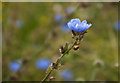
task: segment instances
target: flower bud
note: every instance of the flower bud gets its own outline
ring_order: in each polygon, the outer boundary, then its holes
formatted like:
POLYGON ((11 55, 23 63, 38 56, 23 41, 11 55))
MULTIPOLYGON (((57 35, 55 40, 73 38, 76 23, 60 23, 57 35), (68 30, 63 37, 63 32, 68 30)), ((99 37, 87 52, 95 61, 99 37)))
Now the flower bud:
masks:
POLYGON ((73 45, 71 44, 69 44, 68 47, 68 49, 73 45))
POLYGON ((52 69, 57 69, 58 64, 54 63, 51 64, 52 69))
POLYGON ((65 50, 62 45, 59 50, 62 55, 65 51, 65 50))
POLYGON ((79 39, 78 37, 79 41, 83 39, 84 35, 79 35, 79 39))
POLYGON ((54 80, 56 78, 52 76, 51 75, 48 79, 50 82, 50 80, 54 80))
POLYGON ((72 33, 72 38, 76 38, 75 37, 72 33))
POLYGON ((59 48, 60 53, 64 54, 63 53, 68 49, 68 43, 66 42, 64 46, 61 46, 60 50, 59 48))
POLYGON ((75 31, 72 30, 72 37, 73 39, 76 35, 75 31))
POLYGON ((79 45, 74 45, 73 48, 74 50, 78 50, 79 49, 79 45))

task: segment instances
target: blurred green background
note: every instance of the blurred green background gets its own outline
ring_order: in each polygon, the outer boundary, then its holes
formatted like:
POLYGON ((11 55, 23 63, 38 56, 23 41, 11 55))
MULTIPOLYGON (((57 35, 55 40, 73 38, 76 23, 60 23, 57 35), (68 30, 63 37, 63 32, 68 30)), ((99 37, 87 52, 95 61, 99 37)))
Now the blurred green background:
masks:
MULTIPOLYGON (((5 80, 10 80, 12 79, 7 79, 11 76, 16 79, 14 80, 29 81, 40 81, 45 75, 45 70, 41 70, 36 68, 35 65, 36 60, 40 58, 49 58, 53 63, 60 55, 59 50, 60 46, 65 44, 65 42, 72 42, 71 32, 69 31, 63 31, 61 28, 62 24, 63 24, 69 21, 74 18, 78 18, 81 20, 87 20, 89 25, 90 22, 92 25, 91 29, 88 32, 81 43, 80 48, 80 49, 76 51, 72 50, 62 61, 62 65, 64 65, 64 69, 70 69, 73 73, 72 72, 73 78, 73 80, 77 81, 78 80, 93 81, 97 80, 118 81, 118 65, 117 67, 118 61, 118 30, 115 29, 115 23, 118 19, 118 3, 97 3, 99 2, 94 3, 80 2, 74 3, 60 2, 62 3, 48 2, 37 2, 31 3, 27 2, 21 3, 14 3, 10 2, 12 3, 2 3, 2 24, 3 28, 2 32, 3 36, 3 45, 2 50, 3 48, 2 65, 2 79, 5 80), (22 72, 12 72, 9 68, 9 63, 16 60, 23 60, 23 58, 27 60, 25 64, 23 64, 23 68, 22 72), (56 22, 55 17, 56 13, 60 13, 63 17, 61 22, 56 22), (65 9, 69 7, 70 6, 74 7, 74 11, 72 13, 68 14, 65 9)), ((59 76, 59 71, 55 71, 51 74, 56 77, 55 81, 65 80, 59 76)))

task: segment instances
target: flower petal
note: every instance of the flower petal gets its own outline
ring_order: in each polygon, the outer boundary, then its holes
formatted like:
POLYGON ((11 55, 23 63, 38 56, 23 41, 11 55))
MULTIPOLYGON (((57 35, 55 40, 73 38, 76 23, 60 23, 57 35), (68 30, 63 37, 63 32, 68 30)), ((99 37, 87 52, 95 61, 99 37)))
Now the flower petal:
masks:
POLYGON ((81 32, 88 29, 88 28, 92 26, 92 24, 87 24, 87 21, 86 20, 82 21, 82 24, 78 18, 74 19, 72 19, 72 20, 68 22, 68 26, 70 29, 75 31, 76 32, 81 32))
POLYGON ((81 22, 77 17, 76 19, 72 19, 71 21, 72 23, 75 22, 81 23, 81 22))
POLYGON ((87 21, 85 20, 83 20, 82 23, 86 23, 87 25, 87 21))
POLYGON ((92 24, 88 24, 87 27, 87 29, 92 26, 92 24))

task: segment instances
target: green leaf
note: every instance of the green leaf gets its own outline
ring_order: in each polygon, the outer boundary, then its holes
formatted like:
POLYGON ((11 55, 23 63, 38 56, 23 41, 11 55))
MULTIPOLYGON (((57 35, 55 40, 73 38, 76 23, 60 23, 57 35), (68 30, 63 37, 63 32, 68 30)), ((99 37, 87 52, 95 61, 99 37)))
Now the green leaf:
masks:
POLYGON ((51 69, 52 71, 52 67, 50 65, 46 71, 46 73, 50 72, 51 69))
POLYGON ((63 70, 64 68, 64 66, 63 65, 59 65, 57 69, 58 70, 63 70))
POLYGON ((65 45, 65 49, 68 49, 68 43, 66 41, 65 45))

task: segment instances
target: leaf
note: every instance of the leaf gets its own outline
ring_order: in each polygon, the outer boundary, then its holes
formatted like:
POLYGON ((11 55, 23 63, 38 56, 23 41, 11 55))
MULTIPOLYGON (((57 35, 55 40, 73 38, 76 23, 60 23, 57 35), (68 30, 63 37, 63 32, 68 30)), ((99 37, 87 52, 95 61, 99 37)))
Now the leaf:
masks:
POLYGON ((58 69, 56 70, 63 70, 64 68, 63 64, 62 66, 58 66, 58 69))
POLYGON ((68 47, 68 41, 67 43, 66 41, 64 49, 65 48, 67 51, 68 47))
POLYGON ((59 57, 56 61, 56 63, 59 63, 61 58, 59 57))
POLYGON ((58 67, 62 65, 60 64, 59 62, 58 67))
POLYGON ((46 75, 51 69, 52 71, 52 67, 50 65, 46 71, 46 75))

